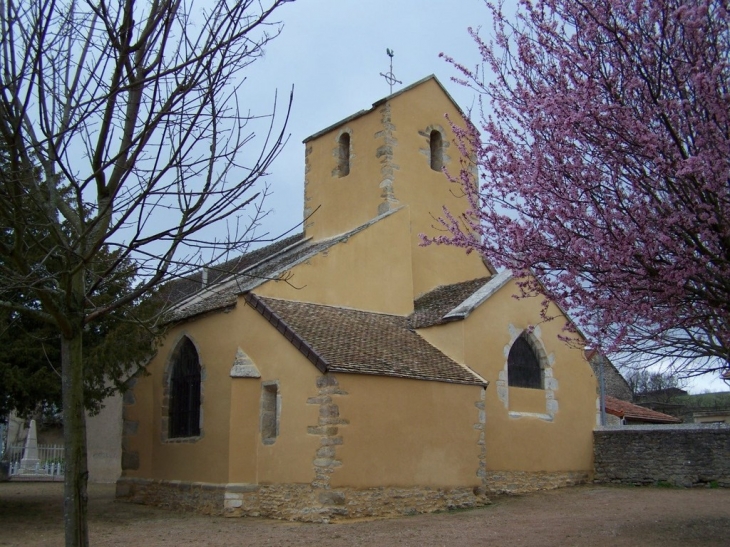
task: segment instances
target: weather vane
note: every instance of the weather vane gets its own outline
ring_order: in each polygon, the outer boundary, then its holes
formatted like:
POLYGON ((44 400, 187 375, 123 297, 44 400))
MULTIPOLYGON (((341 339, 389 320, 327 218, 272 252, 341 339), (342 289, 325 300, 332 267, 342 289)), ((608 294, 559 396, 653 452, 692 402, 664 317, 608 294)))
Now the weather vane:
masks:
POLYGON ((385 73, 380 73, 380 75, 384 77, 390 87, 390 95, 393 91, 393 86, 395 83, 402 84, 402 82, 396 79, 393 73, 393 60, 394 54, 393 50, 387 48, 386 50, 387 54, 390 58, 390 68, 389 72, 385 73))

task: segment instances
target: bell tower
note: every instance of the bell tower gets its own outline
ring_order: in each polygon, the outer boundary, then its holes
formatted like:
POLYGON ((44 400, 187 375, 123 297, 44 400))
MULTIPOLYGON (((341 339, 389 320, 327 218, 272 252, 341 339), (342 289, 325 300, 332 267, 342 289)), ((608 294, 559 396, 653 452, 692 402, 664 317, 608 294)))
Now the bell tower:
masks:
POLYGON ((305 139, 305 236, 319 240, 348 232, 389 212, 396 211, 409 217, 415 295, 431 290, 436 286, 485 275, 485 268, 478 256, 465 256, 463 250, 441 246, 421 247, 420 234, 437 235, 435 218, 443 215, 444 206, 455 215, 463 213, 468 205, 459 185, 450 183, 444 169, 457 176, 461 167, 460 159, 450 121, 463 126, 463 114, 435 76, 429 76, 373 104, 372 108, 361 111, 305 139))

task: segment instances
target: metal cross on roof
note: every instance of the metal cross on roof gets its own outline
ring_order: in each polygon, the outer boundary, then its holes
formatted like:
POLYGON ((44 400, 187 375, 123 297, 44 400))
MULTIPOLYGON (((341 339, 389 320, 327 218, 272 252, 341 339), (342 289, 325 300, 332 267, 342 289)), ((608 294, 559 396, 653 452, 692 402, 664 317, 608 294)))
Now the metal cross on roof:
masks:
POLYGON ((387 54, 390 58, 390 68, 389 72, 385 73, 380 73, 381 76, 383 76, 390 87, 390 95, 393 91, 393 86, 395 83, 402 84, 402 82, 396 79, 393 73, 393 60, 394 54, 393 50, 387 48, 386 50, 387 54))

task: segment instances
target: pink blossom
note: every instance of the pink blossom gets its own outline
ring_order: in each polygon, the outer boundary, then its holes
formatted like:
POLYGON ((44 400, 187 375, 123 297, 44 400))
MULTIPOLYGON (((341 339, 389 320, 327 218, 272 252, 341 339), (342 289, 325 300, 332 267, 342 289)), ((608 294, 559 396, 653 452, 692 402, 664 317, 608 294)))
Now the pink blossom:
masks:
POLYGON ((507 19, 500 6, 486 1, 493 20, 490 40, 470 29, 488 72, 471 70, 446 57, 459 71, 459 82, 480 92, 479 117, 460 134, 460 152, 474 154, 481 173, 476 186, 466 166, 453 180, 462 185, 470 210, 457 218, 445 210, 440 222, 450 235, 425 241, 477 251, 497 266, 532 275, 520 281, 521 296, 542 294, 569 312, 592 345, 625 355, 675 360, 688 375, 730 367, 730 19, 724 0, 521 0, 517 18, 507 19))

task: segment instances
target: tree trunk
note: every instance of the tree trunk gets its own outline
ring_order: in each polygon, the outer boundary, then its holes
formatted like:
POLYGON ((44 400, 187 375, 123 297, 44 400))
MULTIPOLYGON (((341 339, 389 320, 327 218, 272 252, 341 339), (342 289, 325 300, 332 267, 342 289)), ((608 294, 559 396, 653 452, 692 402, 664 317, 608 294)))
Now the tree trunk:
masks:
POLYGON ((72 337, 62 337, 62 384, 65 456, 64 503, 65 542, 66 547, 88 547, 87 508, 87 483, 88 477, 86 443, 86 428, 84 406, 84 379, 82 355, 82 328, 80 322, 74 325, 72 337))

